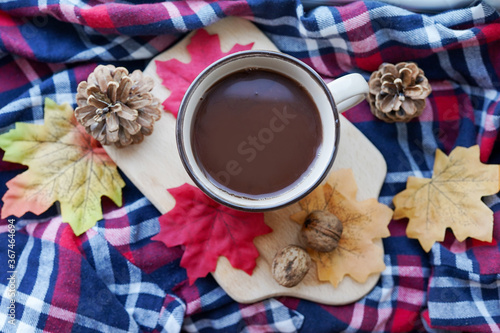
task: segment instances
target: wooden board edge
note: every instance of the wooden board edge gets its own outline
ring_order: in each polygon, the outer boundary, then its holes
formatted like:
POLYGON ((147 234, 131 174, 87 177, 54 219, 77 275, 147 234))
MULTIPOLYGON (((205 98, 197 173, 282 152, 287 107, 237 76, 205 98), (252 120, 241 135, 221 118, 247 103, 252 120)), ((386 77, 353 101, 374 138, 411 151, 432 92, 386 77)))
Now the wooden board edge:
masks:
MULTIPOLYGON (((265 38, 265 41, 255 43, 253 49, 267 49, 278 50, 267 37, 250 22, 244 19, 231 17, 233 18, 224 19, 205 29, 211 34, 217 33, 221 36, 224 34, 231 34, 233 33, 230 29, 224 28, 227 22, 235 22, 239 25, 247 26, 253 29, 257 29, 260 35, 259 38, 265 38)), ((155 60, 160 60, 165 61, 165 52, 153 58, 146 68, 144 73, 153 77, 157 84, 158 89, 163 89, 162 96, 168 95, 171 93, 165 88, 164 88, 156 74, 156 65, 155 60)), ((313 297, 311 298, 306 295, 302 294, 299 297, 303 299, 309 299, 309 300, 324 304, 339 305, 351 303, 361 298, 375 286, 381 274, 376 274, 367 281, 374 279, 373 286, 369 287, 367 292, 362 292, 358 299, 354 299, 343 302, 329 302, 325 303, 322 299, 319 300, 313 297)), ((250 303, 265 299, 272 297, 289 296, 295 296, 293 295, 289 295, 280 290, 276 295, 269 294, 250 300, 241 299, 233 293, 228 292, 228 295, 239 302, 244 303, 250 303)), ((179 52, 187 53, 186 47, 189 43, 190 39, 195 32, 192 32, 169 50, 170 51, 173 49, 178 48, 179 52)), ((383 171, 385 180, 385 178, 387 167, 386 163, 381 153, 375 148, 371 142, 367 139, 370 145, 374 147, 384 165, 383 171)), ((223 42, 224 38, 221 37, 221 47, 227 51, 236 43, 226 43, 224 48, 223 42)), ((224 288, 227 283, 218 281, 217 274, 213 274, 219 284, 224 290, 229 291, 224 288)), ((160 210, 162 214, 169 210, 166 205, 162 205, 160 210)), ((167 116, 172 116, 164 113, 162 116, 162 120, 167 116)), ((383 181, 379 188, 377 189, 378 193, 383 185, 383 181)), ((177 58, 176 56, 169 56, 168 59, 177 58)), ((368 287, 372 283, 365 282, 368 287)), ((158 203, 153 202, 156 207, 158 203)), ((244 42, 238 41, 238 43, 246 43, 244 42)), ((382 171, 381 166, 378 171, 382 171)), ((124 173, 130 178, 125 171, 124 173)))

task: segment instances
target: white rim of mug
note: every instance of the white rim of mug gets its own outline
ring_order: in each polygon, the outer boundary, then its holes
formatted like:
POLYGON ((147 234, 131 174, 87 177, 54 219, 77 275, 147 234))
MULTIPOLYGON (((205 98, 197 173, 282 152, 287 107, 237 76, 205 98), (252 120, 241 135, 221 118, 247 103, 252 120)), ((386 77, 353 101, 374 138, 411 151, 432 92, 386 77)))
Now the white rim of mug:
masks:
MULTIPOLYGON (((228 207, 242 211, 255 212, 262 212, 274 210, 288 206, 300 200, 309 194, 322 183, 330 171, 336 156, 338 148, 340 136, 340 125, 339 114, 331 92, 321 77, 308 65, 296 58, 286 54, 272 51, 257 50, 235 52, 216 61, 204 69, 194 80, 188 88, 180 104, 176 125, 176 139, 178 152, 183 166, 190 177, 197 186, 208 196, 215 201, 228 207), (335 140, 328 164, 322 171, 321 175, 316 182, 285 202, 275 205, 255 207, 242 205, 226 200, 215 194, 207 187, 194 171, 188 159, 185 148, 192 149, 192 147, 186 147, 183 140, 183 135, 185 123, 185 117, 186 109, 194 92, 205 78, 211 73, 218 68, 233 61, 254 56, 275 58, 288 62, 300 68, 309 74, 324 92, 330 104, 335 124, 335 140)), ((248 203, 265 201, 267 198, 257 199, 243 197, 248 203)), ((220 189, 219 187, 212 182, 205 176, 203 176, 204 180, 209 183, 220 189)), ((224 79, 224 75, 216 81, 224 79)), ((271 198, 282 196, 280 194, 271 198)), ((228 196, 234 195, 228 192, 228 196)), ((279 72, 279 74, 288 76, 279 72)), ((192 122, 187 125, 191 126, 192 122)))

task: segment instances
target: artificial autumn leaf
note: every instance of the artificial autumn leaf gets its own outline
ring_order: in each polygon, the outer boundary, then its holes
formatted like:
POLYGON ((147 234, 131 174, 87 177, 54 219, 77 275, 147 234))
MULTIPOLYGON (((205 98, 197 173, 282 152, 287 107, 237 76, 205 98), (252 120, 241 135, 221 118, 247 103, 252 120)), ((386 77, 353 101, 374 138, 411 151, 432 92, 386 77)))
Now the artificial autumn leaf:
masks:
POLYGON ((175 59, 164 61, 156 61, 157 74, 162 79, 162 83, 171 93, 163 103, 165 110, 170 111, 176 118, 179 110, 180 103, 189 86, 196 77, 209 65, 215 61, 227 55, 237 52, 252 49, 253 43, 245 45, 235 44, 229 52, 225 53, 221 51, 219 37, 217 34, 211 35, 204 29, 199 29, 192 37, 190 43, 187 47, 187 50, 191 56, 191 60, 188 64, 175 59))
POLYGON ((391 219, 393 213, 391 209, 385 205, 381 204, 373 198, 359 202, 356 200, 357 186, 351 169, 342 169, 332 172, 325 184, 316 188, 313 192, 299 202, 299 204, 303 210, 291 216, 292 220, 302 225, 310 212, 317 210, 326 210, 335 215, 342 222, 343 231, 337 248, 330 252, 320 252, 308 249, 310 256, 317 263, 318 277, 320 281, 329 281, 336 288, 346 275, 363 284, 371 274, 381 272, 386 268, 383 259, 383 249, 373 242, 378 239, 391 236, 387 227, 391 219))
POLYGON ((436 151, 433 175, 431 179, 409 177, 406 189, 394 197, 393 202, 395 206, 394 218, 399 219, 407 217, 409 221, 406 231, 408 237, 418 239, 423 249, 429 252, 435 242, 444 240, 446 228, 451 228, 456 238, 460 241, 470 237, 491 243, 493 231, 493 212, 481 201, 481 197, 496 194, 500 189, 500 183, 499 179, 500 165, 487 165, 480 162, 478 145, 469 148, 458 147, 453 150, 448 157, 440 150, 436 151))
POLYGON ((216 269, 217 261, 220 256, 225 256, 234 268, 242 269, 251 276, 259 253, 253 242, 255 237, 272 232, 271 228, 264 223, 264 215, 260 213, 253 213, 238 211, 217 203, 204 194, 200 189, 187 184, 168 190, 176 200, 176 204, 174 208, 159 218, 161 228, 159 234, 151 239, 160 241, 169 247, 184 245, 185 251, 181 260, 181 266, 186 268, 189 280, 191 285, 198 277, 203 277, 216 269))
POLYGON ((37 215, 42 213, 52 206, 55 201, 59 201, 63 221, 69 223, 76 235, 84 233, 103 217, 100 201, 102 195, 108 196, 118 205, 122 204, 121 189, 125 184, 117 171, 116 166, 98 142, 94 140, 76 120, 72 109, 68 104, 58 105, 50 99, 45 99, 44 125, 17 123, 14 129, 0 136, 0 148, 6 151, 3 160, 27 165, 29 169, 7 182, 8 189, 3 198, 2 218, 12 215, 20 217, 29 211, 37 215))

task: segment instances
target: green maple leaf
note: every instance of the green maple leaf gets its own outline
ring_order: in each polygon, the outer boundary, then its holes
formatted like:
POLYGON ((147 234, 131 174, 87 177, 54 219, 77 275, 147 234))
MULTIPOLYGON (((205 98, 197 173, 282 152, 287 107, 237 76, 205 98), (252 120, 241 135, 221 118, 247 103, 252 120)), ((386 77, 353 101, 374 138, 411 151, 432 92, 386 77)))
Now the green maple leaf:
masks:
POLYGON ((116 168, 115 164, 100 145, 94 140, 76 120, 72 109, 68 104, 60 105, 49 99, 45 99, 44 125, 17 123, 14 129, 0 136, 0 147, 5 151, 4 160, 29 166, 28 170, 7 182, 8 190, 3 198, 2 218, 12 215, 20 217, 29 211, 37 215, 42 213, 59 200, 63 222, 68 222, 77 236, 92 228, 102 217, 101 198, 104 194, 120 206, 122 202, 121 190, 125 185, 116 168))

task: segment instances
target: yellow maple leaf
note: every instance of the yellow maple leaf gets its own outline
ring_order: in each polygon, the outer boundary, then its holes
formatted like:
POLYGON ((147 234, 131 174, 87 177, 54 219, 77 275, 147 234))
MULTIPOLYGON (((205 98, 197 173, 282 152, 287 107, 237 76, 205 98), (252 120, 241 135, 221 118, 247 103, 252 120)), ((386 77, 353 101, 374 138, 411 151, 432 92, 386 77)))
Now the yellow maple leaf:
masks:
POLYGON ((491 242, 493 230, 493 212, 480 200, 483 196, 496 194, 500 189, 500 183, 499 179, 500 165, 486 165, 480 162, 478 145, 468 148, 458 147, 453 150, 448 157, 440 150, 436 151, 433 175, 431 179, 411 177, 408 178, 406 189, 394 197, 393 202, 395 206, 394 218, 399 219, 407 217, 409 221, 406 231, 408 237, 418 239, 423 249, 429 252, 435 242, 444 240, 446 228, 451 228, 456 238, 461 242, 468 237, 475 238, 482 241, 491 242))
POLYGON ((385 205, 379 203, 373 198, 359 202, 356 200, 357 186, 351 169, 342 169, 331 173, 326 184, 317 188, 305 198, 298 202, 303 210, 292 215, 291 219, 302 225, 309 213, 315 210, 326 210, 337 216, 343 225, 343 231, 337 248, 333 251, 324 253, 308 249, 309 253, 317 265, 319 281, 330 281, 336 288, 343 279, 347 274, 360 283, 364 283, 371 274, 381 272, 386 268, 383 259, 383 249, 373 241, 391 235, 387 227, 391 219, 393 213, 391 209, 385 205))
POLYGON ((2 218, 12 215, 19 217, 30 211, 36 214, 41 214, 53 205, 55 201, 59 201, 63 220, 69 223, 76 235, 82 234, 103 217, 100 200, 103 195, 107 196, 118 205, 122 204, 121 189, 126 185, 118 173, 114 163, 99 144, 77 123, 72 109, 68 104, 58 105, 50 99, 45 99, 45 108, 44 125, 17 123, 14 129, 0 136, 0 146, 5 152, 3 160, 26 165, 30 168, 7 183, 8 190, 3 198, 2 218))

